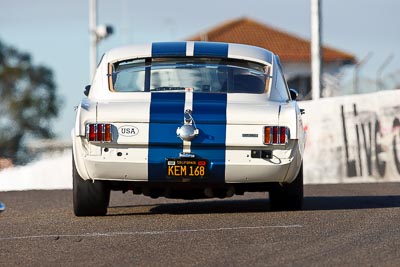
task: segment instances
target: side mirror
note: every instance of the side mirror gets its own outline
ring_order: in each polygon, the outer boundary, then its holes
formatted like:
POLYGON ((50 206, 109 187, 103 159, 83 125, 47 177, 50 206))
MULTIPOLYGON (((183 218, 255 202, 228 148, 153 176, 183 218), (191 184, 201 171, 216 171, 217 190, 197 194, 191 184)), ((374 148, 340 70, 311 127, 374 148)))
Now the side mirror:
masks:
POLYGON ((91 86, 92 85, 87 85, 86 87, 85 85, 85 89, 84 92, 83 92, 85 96, 88 96, 91 86))
POLYGON ((291 98, 293 101, 296 101, 299 94, 298 93, 295 89, 289 89, 291 98))

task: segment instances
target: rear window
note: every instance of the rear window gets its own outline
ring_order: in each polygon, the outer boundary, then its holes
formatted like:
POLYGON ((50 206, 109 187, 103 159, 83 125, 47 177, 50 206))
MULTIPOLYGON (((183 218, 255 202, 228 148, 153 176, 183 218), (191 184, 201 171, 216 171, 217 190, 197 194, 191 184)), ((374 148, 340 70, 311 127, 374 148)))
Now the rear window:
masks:
POLYGON ((238 60, 207 58, 148 58, 146 59, 138 59, 114 63, 110 67, 109 71, 110 81, 110 90, 117 92, 147 92, 170 91, 183 91, 187 88, 191 88, 195 92, 230 93, 248 93, 261 94, 268 91, 271 83, 269 74, 270 70, 270 66, 248 61, 238 60))

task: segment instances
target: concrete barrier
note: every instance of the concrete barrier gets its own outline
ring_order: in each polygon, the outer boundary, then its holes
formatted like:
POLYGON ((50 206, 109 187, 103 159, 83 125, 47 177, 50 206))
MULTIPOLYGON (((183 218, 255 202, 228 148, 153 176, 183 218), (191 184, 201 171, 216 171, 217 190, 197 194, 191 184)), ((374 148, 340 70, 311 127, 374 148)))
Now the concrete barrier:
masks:
POLYGON ((305 109, 304 124, 307 131, 307 143, 304 161, 305 183, 328 183, 400 181, 400 90, 392 90, 360 95, 355 95, 320 99, 316 101, 305 101, 299 102, 299 106, 305 109))

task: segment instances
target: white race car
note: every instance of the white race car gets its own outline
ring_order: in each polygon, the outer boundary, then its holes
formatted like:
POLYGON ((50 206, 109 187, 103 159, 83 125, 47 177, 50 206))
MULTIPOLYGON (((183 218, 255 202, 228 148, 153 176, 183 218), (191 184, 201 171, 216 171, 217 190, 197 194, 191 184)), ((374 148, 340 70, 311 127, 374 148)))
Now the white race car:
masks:
POLYGON ((246 192, 269 192, 271 208, 276 210, 301 209, 303 201, 303 180, 302 163, 305 139, 300 110, 296 101, 296 91, 288 89, 278 57, 269 51, 258 47, 239 44, 203 42, 159 42, 151 44, 130 46, 114 49, 104 54, 95 74, 92 85, 85 88, 85 95, 77 111, 75 127, 72 132, 73 146, 73 198, 74 212, 76 216, 105 215, 109 204, 111 190, 127 191, 132 190, 134 194, 142 194, 154 198, 161 197, 187 199, 210 198, 214 197, 223 198, 246 192))

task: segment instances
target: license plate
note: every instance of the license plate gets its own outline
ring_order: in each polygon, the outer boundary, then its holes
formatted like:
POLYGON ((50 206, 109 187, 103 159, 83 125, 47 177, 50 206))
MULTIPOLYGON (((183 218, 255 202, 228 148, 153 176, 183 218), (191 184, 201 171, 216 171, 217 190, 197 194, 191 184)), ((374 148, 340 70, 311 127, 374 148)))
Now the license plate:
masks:
POLYGON ((167 177, 172 178, 202 178, 206 176, 207 170, 207 160, 191 159, 167 159, 167 177))

